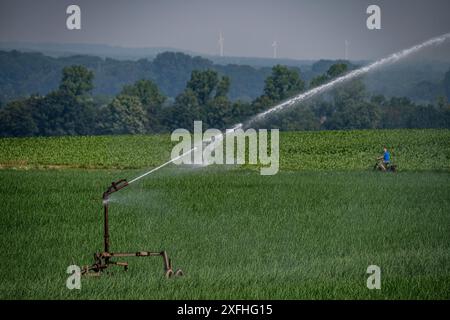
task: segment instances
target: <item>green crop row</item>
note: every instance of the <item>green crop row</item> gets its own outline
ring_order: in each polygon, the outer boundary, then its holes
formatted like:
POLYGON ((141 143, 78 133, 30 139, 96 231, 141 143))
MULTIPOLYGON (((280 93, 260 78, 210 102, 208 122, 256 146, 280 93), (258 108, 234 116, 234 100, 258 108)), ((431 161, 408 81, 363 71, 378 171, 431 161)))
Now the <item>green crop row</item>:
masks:
MULTIPOLYGON (((382 153, 382 148, 385 144, 391 151, 394 163, 402 170, 450 170, 450 130, 418 130, 402 129, 396 130, 325 131, 311 132, 281 132, 280 137, 280 169, 285 170, 363 170, 372 167, 375 158, 382 153)), ((170 159, 171 150, 175 143, 170 141, 170 135, 157 135, 60 137, 16 138, 0 138, 0 168, 72 167, 87 168, 137 168, 154 167, 170 159)))
POLYGON ((450 130, 413 130, 403 129, 401 130, 372 130, 350 131, 294 132, 283 133, 280 144, 280 160, 281 168, 290 170, 305 169, 365 169, 371 167, 375 162, 375 158, 383 153, 383 146, 387 146, 391 153, 393 162, 401 169, 408 170, 448 170, 450 166, 450 130))

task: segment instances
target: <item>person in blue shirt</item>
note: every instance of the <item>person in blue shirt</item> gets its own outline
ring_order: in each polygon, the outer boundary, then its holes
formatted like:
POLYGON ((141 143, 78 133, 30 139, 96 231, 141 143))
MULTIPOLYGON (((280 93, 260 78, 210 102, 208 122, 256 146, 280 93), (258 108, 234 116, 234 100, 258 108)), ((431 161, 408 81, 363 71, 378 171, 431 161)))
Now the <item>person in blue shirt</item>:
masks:
POLYGON ((387 148, 388 147, 384 147, 384 152, 382 156, 377 159, 380 161, 379 166, 383 169, 381 170, 386 171, 390 163, 390 157, 391 159, 390 153, 387 148))

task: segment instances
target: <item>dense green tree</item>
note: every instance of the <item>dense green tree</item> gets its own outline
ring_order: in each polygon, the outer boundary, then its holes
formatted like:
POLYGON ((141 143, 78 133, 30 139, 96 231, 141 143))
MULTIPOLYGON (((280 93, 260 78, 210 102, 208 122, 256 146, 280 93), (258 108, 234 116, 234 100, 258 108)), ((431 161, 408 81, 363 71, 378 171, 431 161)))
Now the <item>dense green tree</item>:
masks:
POLYGON ((244 101, 239 100, 232 103, 231 112, 231 120, 232 124, 235 124, 243 121, 248 120, 249 117, 255 113, 252 113, 252 107, 251 103, 244 101))
POLYGON ((269 107, 275 104, 276 102, 265 95, 262 95, 254 100, 252 103, 251 108, 249 111, 244 114, 244 116, 249 116, 254 115, 263 111, 269 107))
POLYGON ((213 68, 212 62, 201 57, 192 57, 180 52, 164 52, 157 55, 156 57, 152 62, 150 66, 152 77, 164 93, 169 96, 175 97, 184 91, 187 83, 191 77, 192 72, 195 70, 201 71, 213 68))
POLYGON ((147 122, 147 115, 139 99, 136 96, 118 95, 111 103, 100 110, 98 122, 98 129, 101 134, 134 134, 145 133, 147 122))
POLYGON ((220 96, 209 101, 205 108, 205 113, 204 117, 208 127, 216 128, 221 129, 226 129, 228 125, 233 125, 232 120, 234 119, 233 115, 232 104, 225 96, 220 96))
POLYGON ((179 128, 183 128, 192 131, 193 127, 193 122, 196 120, 203 120, 203 115, 196 95, 194 91, 190 89, 186 89, 182 94, 178 95, 173 106, 167 107, 163 109, 163 115, 162 119, 163 123, 167 129, 171 131, 179 128))
POLYGON ((226 76, 223 76, 220 80, 217 86, 216 91, 215 97, 217 98, 220 97, 227 97, 230 87, 230 78, 226 76))
POLYGON ((85 135, 94 133, 95 111, 91 102, 79 98, 61 91, 55 91, 40 99, 35 102, 31 101, 33 106, 32 111, 33 117, 39 130, 39 135, 49 136, 60 135, 85 135))
POLYGON ((378 105, 367 100, 368 96, 363 81, 359 79, 360 80, 355 80, 333 91, 333 113, 327 117, 327 119, 323 124, 324 128, 329 129, 365 129, 376 128, 379 126, 381 117, 381 110, 378 105))
POLYGON ((191 78, 188 82, 186 87, 191 90, 195 95, 200 105, 204 105, 211 99, 212 99, 217 87, 219 83, 219 79, 217 71, 210 70, 202 71, 194 70, 192 73, 191 78))
POLYGON ((344 109, 347 105, 352 104, 355 102, 360 102, 364 101, 368 96, 364 82, 360 79, 354 80, 348 83, 333 90, 332 92, 334 103, 336 109, 344 109))
POLYGON ((165 113, 166 122, 172 128, 176 127, 191 128, 194 120, 203 120, 206 126, 220 128, 222 128, 232 120, 233 116, 233 110, 232 105, 227 96, 230 85, 230 80, 227 76, 220 77, 216 71, 210 70, 201 71, 195 70, 192 73, 191 78, 187 83, 185 92, 178 96, 175 102, 175 106, 169 109, 165 113), (170 117, 174 119, 167 119, 170 117))
POLYGON ((93 128, 94 126, 95 112, 93 108, 92 99, 88 97, 93 87, 93 73, 83 66, 74 65, 64 68, 62 72, 62 79, 58 90, 50 93, 33 106, 33 117, 39 130, 39 135, 81 135, 94 133, 93 128))
POLYGON ((383 113, 382 112, 381 127, 384 128, 404 128, 408 127, 409 119, 414 112, 415 106, 409 98, 403 98, 393 97, 381 105, 383 113))
POLYGON ((335 63, 337 64, 333 64, 329 69, 328 68, 327 75, 329 79, 333 79, 338 77, 344 74, 348 69, 348 65, 344 63, 335 63))
POLYGON ((310 88, 313 88, 321 85, 327 82, 344 74, 348 69, 348 65, 344 63, 336 63, 332 65, 331 65, 325 74, 319 75, 313 78, 310 82, 310 88))
POLYGON ((26 100, 19 100, 8 103, 4 108, 0 109, 0 136, 30 136, 38 134, 38 128, 32 116, 31 103, 26 100))
POLYGON ((346 107, 335 112, 325 123, 325 128, 330 129, 374 129, 378 127, 381 117, 381 111, 379 107, 369 102, 363 101, 355 101, 350 104, 346 105, 346 107))
POLYGON ((349 61, 345 60, 329 60, 321 59, 313 64, 311 67, 312 71, 316 74, 323 74, 327 72, 333 64, 343 64, 350 65, 349 61))
POLYGON ((317 87, 325 83, 329 80, 328 76, 324 74, 325 75, 320 75, 313 78, 310 82, 310 88, 312 88, 317 87))
POLYGON ((160 120, 161 114, 161 110, 166 98, 159 90, 159 89, 153 81, 149 80, 140 80, 131 85, 125 85, 120 95, 125 95, 134 96, 138 98, 147 114, 148 121, 147 122, 147 132, 158 132, 161 128, 160 120))
POLYGON ((335 108, 333 103, 329 101, 327 101, 323 99, 315 99, 315 100, 311 102, 310 108, 311 110, 315 115, 321 124, 322 124, 335 112, 335 108))
POLYGON ((250 108, 244 112, 243 117, 249 117, 267 109, 267 108, 304 90, 304 82, 300 77, 298 70, 281 65, 277 65, 272 68, 272 72, 265 81, 264 94, 257 98, 253 101, 250 108))
MULTIPOLYGON (((264 80, 271 74, 271 68, 263 61, 259 59, 245 59, 245 63, 252 65, 241 65, 244 61, 235 60, 238 64, 214 64, 210 60, 199 57, 193 57, 182 53, 166 52, 159 54, 153 60, 143 59, 135 61, 114 59, 80 55, 55 58, 32 52, 20 52, 14 51, 0 51, 0 98, 5 106, 7 102, 20 98, 28 97, 33 93, 45 95, 58 87, 61 77, 61 72, 64 67, 75 65, 82 65, 95 73, 93 95, 99 94, 111 97, 120 93, 124 85, 132 83, 140 79, 153 79, 163 93, 169 97, 174 98, 184 90, 193 70, 204 70, 211 69, 229 77, 231 82, 228 97, 234 101, 238 99, 249 102, 262 94, 264 86, 264 80)), ((448 69, 448 64, 436 61, 419 63, 412 61, 394 65, 381 72, 372 74, 365 81, 371 92, 383 93, 387 96, 406 96, 416 102, 433 101, 437 95, 445 94, 441 77, 444 68, 448 69)), ((318 75, 325 74, 333 64, 343 63, 348 65, 349 70, 355 67, 346 61, 332 60, 321 60, 311 65, 307 64, 298 66, 302 71, 302 79, 309 81, 318 75)))
POLYGON ((320 124, 319 120, 309 106, 301 105, 285 111, 273 114, 269 116, 256 125, 256 127, 265 128, 275 128, 286 131, 303 130, 317 130, 320 128, 320 124))
POLYGON ((65 67, 62 72, 63 74, 61 83, 59 89, 62 93, 77 96, 81 96, 90 93, 93 88, 93 80, 94 76, 92 71, 88 70, 86 67, 78 65, 73 66, 65 67))
POLYGON ((2 135, 15 135, 19 136, 36 135, 48 136, 61 135, 83 135, 95 133, 93 129, 94 127, 95 111, 91 101, 84 96, 88 93, 92 85, 92 74, 83 67, 73 67, 64 70, 63 77, 59 90, 54 91, 48 94, 44 97, 34 96, 9 105, 4 111, 2 117, 4 122, 9 122, 9 124, 2 124, 2 135), (88 83, 83 83, 83 81, 88 81, 88 83))
POLYGON ((137 80, 133 85, 125 85, 121 91, 121 95, 127 95, 134 96, 138 97, 141 103, 145 107, 154 108, 159 107, 165 102, 166 98, 160 91, 156 84, 152 80, 137 80))
POLYGON ((273 101, 277 102, 285 99, 297 93, 301 92, 304 88, 304 83, 300 76, 298 71, 281 65, 277 65, 272 68, 272 74, 265 80, 264 95, 273 101))
POLYGON ((306 130, 310 131, 314 130, 318 130, 320 127, 320 121, 315 115, 313 111, 308 107, 304 107, 302 108, 297 108, 297 109, 287 113, 285 117, 281 117, 280 129, 288 131, 306 130))
MULTIPOLYGON (((225 129, 238 122, 244 122, 256 114, 303 90, 304 86, 297 69, 278 66, 273 67, 265 82, 263 94, 250 103, 243 101, 231 102, 228 98, 234 78, 244 69, 234 68, 232 76, 224 76, 228 69, 223 65, 219 71, 204 67, 203 60, 193 60, 188 56, 171 55, 169 60, 159 59, 159 65, 179 58, 194 69, 190 78, 185 80, 185 90, 172 102, 166 103, 166 99, 154 82, 143 78, 131 85, 125 85, 117 97, 90 95, 93 85, 93 73, 80 65, 66 66, 59 89, 44 96, 34 96, 4 104, 0 109, 0 136, 66 135, 140 133, 172 130, 178 128, 192 129, 194 120, 203 120, 206 127, 225 129)), ((280 113, 275 114, 253 125, 286 130, 348 129, 379 128, 450 128, 450 107, 446 98, 442 96, 432 105, 417 104, 406 98, 386 98, 381 95, 369 96, 362 78, 340 86, 327 94, 280 113)), ((328 64, 324 74, 311 80, 310 86, 319 85, 341 75, 347 71, 347 63, 328 64)), ((94 65, 104 61, 83 57, 73 57, 67 60, 89 65, 89 69, 101 70, 94 65)), ((132 66, 133 62, 123 62, 120 76, 128 79, 128 73, 137 76, 132 66)), ((1 99, 8 96, 9 80, 0 77, 1 99)), ((431 81, 417 84, 427 91, 433 87, 431 81)), ((114 65, 111 70, 116 72, 114 59, 106 59, 103 63, 114 65)), ((143 70, 149 66, 145 59, 137 62, 143 70)), ((448 88, 450 70, 444 80, 444 87, 448 88)), ((24 57, 21 53, 12 53, 13 56, 24 57)), ((8 75, 4 70, 0 70, 0 76, 8 75)), ((0 51, 0 61, 6 57, 0 51)), ((37 61, 43 57, 36 56, 37 61)))
POLYGON ((386 105, 387 101, 385 97, 385 96, 378 94, 373 96, 370 99, 371 102, 381 107, 382 106, 386 105))

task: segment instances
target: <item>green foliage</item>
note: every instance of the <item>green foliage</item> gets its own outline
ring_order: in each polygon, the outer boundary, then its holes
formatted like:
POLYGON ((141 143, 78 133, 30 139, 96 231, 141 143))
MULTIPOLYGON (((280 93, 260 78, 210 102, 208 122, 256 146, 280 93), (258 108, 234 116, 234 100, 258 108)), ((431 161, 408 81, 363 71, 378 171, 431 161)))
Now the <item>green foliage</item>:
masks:
POLYGON ((363 101, 358 103, 347 104, 345 108, 340 109, 334 113, 330 118, 325 124, 326 129, 372 129, 377 128, 381 117, 381 111, 379 107, 369 102, 363 101))
MULTIPOLYGON (((267 109, 277 103, 301 92, 304 88, 304 83, 299 74, 298 70, 294 68, 289 68, 285 66, 277 65, 272 68, 272 73, 267 78, 265 82, 264 94, 254 100, 248 111, 243 113, 241 117, 250 117, 267 109)), ((239 122, 247 120, 241 118, 239 122)))
POLYGON ((327 76, 327 75, 324 74, 322 75, 317 76, 310 81, 310 86, 308 87, 312 88, 317 87, 325 83, 329 80, 327 76))
MULTIPOLYGON (((450 180, 450 130, 362 130, 358 131, 286 132, 280 135, 281 172, 269 179, 245 167, 225 170, 212 166, 199 170, 167 167, 116 194, 110 205, 111 243, 114 251, 146 250, 150 247, 169 252, 175 267, 185 270, 185 276, 169 283, 162 275, 161 261, 156 259, 130 259, 130 272, 115 272, 113 277, 106 274, 98 279, 82 278, 82 290, 68 290, 62 286, 67 278, 65 272, 42 272, 53 269, 64 270, 70 264, 85 265, 92 263, 92 253, 101 249, 101 194, 108 185, 119 178, 132 178, 168 160, 172 144, 168 135, 148 135, 6 138, 0 140, 0 179, 6 187, 0 189, 2 212, 0 254, 3 258, 0 270, 0 297, 7 299, 129 299, 133 298, 176 299, 228 298, 239 299, 398 299, 448 299, 450 250, 448 223, 450 180), (385 144, 400 170, 397 174, 371 172, 374 158, 380 154, 385 144), (366 290, 364 271, 374 261, 383 266, 383 290, 366 290), (136 170, 61 170, 68 167, 87 168, 127 168, 136 170), (5 170, 5 168, 56 168, 60 170, 5 170), (29 277, 34 278, 34 286, 29 286, 29 277), (55 245, 63 254, 55 255, 55 245)), ((125 97, 137 101, 136 97, 125 97)))
MULTIPOLYGON (((297 69, 276 65, 266 80, 263 94, 251 103, 240 101, 230 102, 228 97, 232 84, 230 77, 223 75, 212 69, 194 70, 187 82, 185 90, 176 97, 175 102, 166 103, 166 98, 153 81, 142 79, 124 86, 120 94, 116 99, 106 96, 90 96, 93 84, 93 72, 80 65, 64 67, 59 89, 42 97, 37 95, 8 104, 0 109, 0 136, 61 135, 111 134, 118 133, 150 133, 171 131, 177 128, 192 129, 194 120, 203 120, 205 127, 215 127, 221 129, 244 122, 256 114, 303 90, 304 82, 300 77, 297 69), (138 100, 129 99, 125 101, 123 97, 130 97, 138 100)), ((320 98, 284 112, 278 113, 253 125, 289 130, 352 129, 388 128, 450 128, 450 112, 448 103, 443 99, 438 100, 436 105, 416 105, 407 99, 395 98, 388 100, 380 95, 371 97, 367 92, 363 80, 356 80, 341 86, 320 98)), ((326 73, 312 80, 311 86, 318 85, 344 73, 349 67, 344 63, 330 64, 326 73)), ((158 57, 158 63, 161 68, 165 59, 188 62, 188 56, 175 54, 166 54, 158 57)), ((76 57, 77 62, 91 61, 86 57, 76 57)), ((138 63, 145 67, 145 60, 138 63)), ((201 65, 201 60, 195 60, 201 65)))
POLYGON ((203 118, 202 111, 197 98, 196 94, 190 89, 186 89, 183 93, 178 96, 177 97, 173 106, 168 107, 163 110, 163 123, 166 128, 171 131, 180 128, 184 128, 190 130, 193 128, 193 120, 200 120, 203 118))
POLYGON ((170 96, 175 97, 185 90, 186 84, 189 80, 193 71, 197 70, 201 71, 206 70, 212 67, 212 62, 206 59, 199 57, 191 57, 183 53, 177 52, 163 52, 165 53, 158 54, 151 64, 151 71, 157 84, 165 94, 170 96))
POLYGON ((345 63, 336 63, 331 65, 325 74, 319 75, 314 78, 310 81, 310 88, 313 88, 321 85, 331 80, 340 76, 345 73, 348 69, 348 65, 345 63))
POLYGON ((93 72, 89 70, 83 66, 75 66, 65 67, 62 72, 62 78, 60 86, 59 91, 67 95, 80 96, 90 93, 93 88, 93 80, 94 76, 93 72))
POLYGON ((242 99, 249 102, 261 94, 265 79, 270 72, 270 68, 266 67, 260 68, 243 65, 222 65, 214 64, 209 60, 199 57, 192 57, 182 53, 166 52, 159 54, 152 60, 143 59, 135 61, 122 61, 109 58, 105 59, 93 56, 75 56, 55 58, 38 53, 24 53, 16 51, 8 52, 0 51, 0 101, 7 102, 36 93, 44 95, 55 89, 60 84, 62 68, 73 65, 82 65, 95 73, 93 95, 102 95, 113 96, 120 93, 124 85, 130 84, 142 79, 153 80, 165 95, 174 98, 179 94, 183 92, 193 70, 203 70, 212 69, 223 75, 227 75, 231 79, 229 94, 229 98, 233 100, 242 99))
POLYGON ((270 117, 265 121, 261 122, 258 126, 260 128, 270 128, 279 129, 285 131, 301 131, 320 130, 320 123, 316 116, 310 108, 295 108, 295 109, 275 114, 270 117))
POLYGON ((334 64, 329 68, 327 72, 327 76, 331 79, 337 78, 338 77, 345 73, 348 69, 348 65, 344 63, 338 63, 334 64))
POLYGON ((138 97, 142 105, 146 108, 155 109, 153 108, 158 108, 165 102, 166 98, 159 90, 155 83, 150 80, 143 80, 136 81, 133 85, 125 85, 122 90, 121 95, 126 95, 138 97))
POLYGON ((232 105, 230 101, 224 96, 219 96, 209 101, 205 108, 205 118, 209 127, 220 129, 225 129, 229 126, 233 125, 233 114, 232 105))
POLYGON ((218 73, 212 70, 201 71, 195 70, 192 72, 191 79, 187 82, 186 88, 191 90, 195 95, 200 105, 206 105, 212 97, 219 83, 218 73))
POLYGON ((346 60, 334 60, 320 59, 320 60, 314 63, 311 68, 314 73, 317 74, 323 74, 327 72, 333 65, 338 64, 345 64, 351 66, 352 66, 350 62, 346 60))
POLYGON ((225 76, 220 77, 216 71, 211 70, 199 71, 197 70, 192 72, 191 78, 186 85, 186 90, 176 98, 174 106, 165 109, 163 117, 165 125, 172 130, 178 128, 192 129, 193 121, 198 120, 203 120, 207 126, 217 128, 224 128, 226 124, 231 124, 231 120, 236 118, 235 110, 233 110, 232 103, 228 100, 227 95, 230 84, 229 78, 225 76))
POLYGON ((161 130, 160 118, 161 116, 161 110, 162 106, 166 100, 166 97, 161 93, 156 85, 153 81, 147 80, 140 80, 132 85, 126 85, 123 89, 121 95, 125 95, 134 96, 138 98, 147 114, 147 119, 146 132, 156 132, 161 130))
POLYGON ((332 113, 324 124, 325 129, 373 129, 378 127, 381 117, 381 111, 380 107, 370 101, 367 101, 367 95, 364 83, 360 80, 356 80, 347 84, 343 87, 334 90, 333 95, 333 104, 334 112, 332 113))
MULTIPOLYGON (((374 160, 382 151, 382 147, 386 144, 391 151, 394 161, 402 171, 415 170, 450 170, 450 130, 437 130, 433 129, 419 130, 402 129, 396 130, 321 131, 311 132, 280 132, 280 170, 370 170, 374 160)), ((48 137, 30 138, 0 138, 0 166, 13 167, 36 167, 58 165, 73 167, 108 168, 143 168, 156 166, 168 160, 172 146, 177 142, 171 142, 169 135, 129 135, 123 136, 48 137)))
POLYGON ((169 135, 118 135, 114 136, 75 136, 53 137, 13 138, 0 138, 0 167, 34 167, 41 168, 62 167, 85 168, 144 168, 158 165, 170 158, 170 151, 173 145, 169 135))
POLYGON ((216 90, 216 94, 215 96, 216 98, 221 97, 227 97, 230 87, 230 78, 225 76, 221 78, 217 86, 216 90))
POLYGON ((400 130, 370 130, 342 131, 294 132, 282 133, 280 137, 280 167, 289 170, 296 170, 300 169, 307 170, 313 169, 326 170, 351 170, 355 169, 368 170, 373 165, 376 157, 382 153, 382 149, 385 144, 391 152, 394 163, 398 165, 400 170, 450 170, 450 130, 413 130, 404 129, 400 130))
POLYGON ((139 99, 135 96, 119 95, 107 106, 103 108, 99 111, 98 130, 103 134, 137 134, 146 132, 147 121, 147 115, 139 99))
POLYGON ((297 93, 301 92, 304 88, 304 83, 301 79, 297 70, 289 68, 285 66, 277 65, 272 68, 272 74, 265 80, 264 95, 273 101, 277 102, 285 99, 297 93))
POLYGON ((0 136, 30 136, 35 135, 38 131, 37 125, 32 116, 31 104, 27 101, 17 100, 0 109, 0 136))
POLYGON ((365 78, 366 85, 369 91, 376 95, 381 94, 387 97, 406 97, 416 103, 428 103, 434 101, 438 95, 445 95, 443 88, 445 73, 449 68, 449 62, 428 61, 422 60, 420 62, 416 59, 408 59, 392 65, 379 71, 368 74, 365 78))
POLYGON ((186 276, 170 280, 164 278, 160 258, 129 258, 130 269, 127 273, 118 268, 100 277, 82 277, 80 290, 69 290, 65 287, 67 266, 74 264, 81 266, 93 263, 93 253, 102 250, 101 194, 112 181, 136 176, 140 171, 82 170, 0 170, 0 180, 6 187, 0 189, 2 203, 0 283, 0 296, 4 299, 312 299, 449 299, 450 273, 449 201, 450 183, 449 173, 417 172, 399 173, 395 175, 370 172, 283 172, 268 179, 255 172, 240 170, 187 170, 167 168, 116 193, 110 207, 111 249, 116 252, 133 252, 137 250, 167 250, 175 268, 182 268, 186 276), (382 267, 382 290, 368 290, 366 269, 371 263, 382 267))
POLYGON ((34 96, 27 99, 9 103, 6 107, 1 109, 0 132, 0 136, 18 136, 41 135, 46 136, 57 135, 79 135, 94 134, 95 109, 93 108, 92 99, 87 95, 92 88, 92 83, 93 73, 81 66, 73 66, 64 69, 63 74, 63 79, 58 90, 50 93, 46 97, 34 96))
POLYGON ((250 113, 248 113, 249 116, 257 114, 263 111, 269 107, 274 105, 276 103, 272 99, 265 95, 262 95, 253 101, 252 104, 251 108, 250 113))

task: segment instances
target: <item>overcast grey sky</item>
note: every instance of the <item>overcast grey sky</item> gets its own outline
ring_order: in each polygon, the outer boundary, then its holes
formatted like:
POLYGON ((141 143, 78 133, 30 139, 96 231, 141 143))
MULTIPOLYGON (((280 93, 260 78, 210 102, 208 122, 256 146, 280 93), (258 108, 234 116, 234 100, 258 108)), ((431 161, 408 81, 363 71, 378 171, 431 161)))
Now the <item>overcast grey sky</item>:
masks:
POLYGON ((0 0, 0 41, 50 42, 65 43, 93 43, 137 47, 170 47, 210 54, 218 54, 218 34, 222 31, 225 39, 225 55, 240 56, 271 57, 273 50, 271 45, 275 39, 279 43, 278 56, 297 59, 340 58, 344 56, 344 40, 350 41, 349 54, 350 59, 374 59, 421 42, 427 39, 450 31, 450 0, 259 0, 98 0, 0 0), (70 31, 66 29, 66 9, 69 4, 79 4, 82 12, 82 30, 70 31), (381 6, 382 30, 367 30, 366 25, 366 9, 371 3, 381 6))

